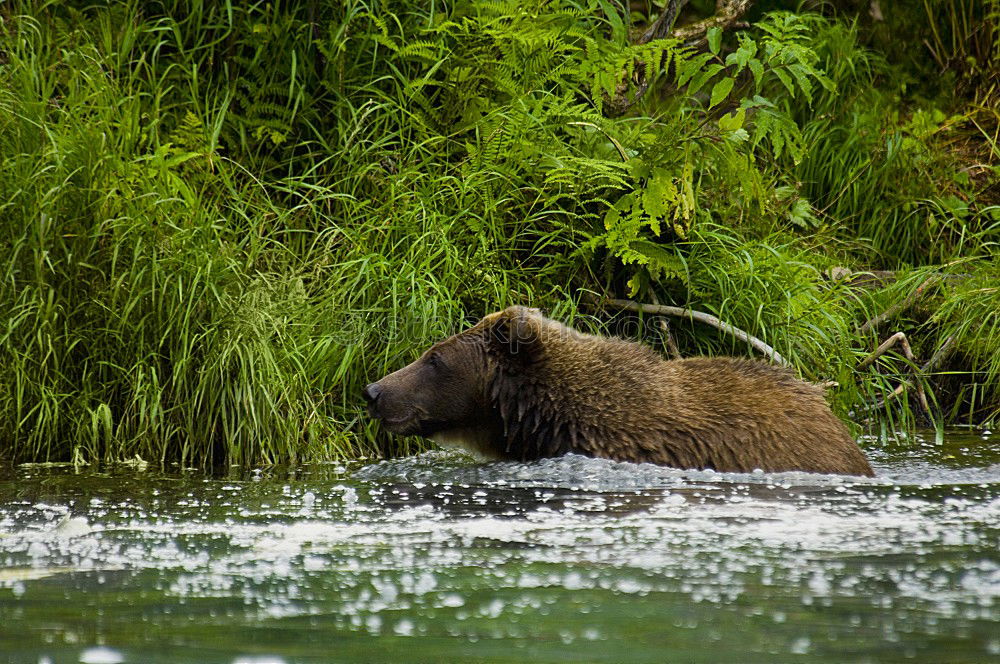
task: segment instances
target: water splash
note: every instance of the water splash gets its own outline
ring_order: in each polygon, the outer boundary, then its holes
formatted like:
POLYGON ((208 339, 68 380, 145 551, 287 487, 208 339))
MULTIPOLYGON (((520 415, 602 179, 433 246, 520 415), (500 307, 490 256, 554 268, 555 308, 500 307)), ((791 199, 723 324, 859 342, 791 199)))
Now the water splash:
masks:
MULTIPOLYGON (((816 660, 842 661, 845 641, 862 653, 876 653, 888 642, 926 654, 964 652, 969 661, 985 661, 996 647, 995 626, 1000 618, 1000 477, 996 460, 979 447, 971 464, 934 462, 935 448, 878 457, 876 479, 794 473, 733 474, 685 471, 572 456, 529 463, 478 464, 453 453, 436 452, 352 469, 302 468, 289 480, 278 476, 248 481, 96 479, 39 473, 20 478, 18 490, 0 495, 0 609, 13 618, 0 627, 0 648, 25 634, 28 624, 47 624, 29 652, 46 653, 93 639, 95 632, 46 614, 45 602, 80 602, 102 596, 99 636, 128 653, 150 654, 130 633, 136 597, 146 597, 141 621, 205 645, 230 634, 228 662, 245 647, 240 636, 250 626, 304 625, 302 634, 372 639, 386 649, 399 640, 412 644, 381 655, 399 661, 444 643, 503 643, 516 648, 576 647, 581 658, 611 661, 627 646, 637 662, 662 655, 655 634, 666 634, 697 651, 712 642, 716 653, 757 653, 762 658, 805 653, 816 660), (746 639, 726 646, 726 630, 745 630, 746 639), (650 644, 647 652, 630 635, 638 633, 650 644)), ((279 657, 284 651, 266 643, 268 655, 245 653, 241 657, 279 657)))

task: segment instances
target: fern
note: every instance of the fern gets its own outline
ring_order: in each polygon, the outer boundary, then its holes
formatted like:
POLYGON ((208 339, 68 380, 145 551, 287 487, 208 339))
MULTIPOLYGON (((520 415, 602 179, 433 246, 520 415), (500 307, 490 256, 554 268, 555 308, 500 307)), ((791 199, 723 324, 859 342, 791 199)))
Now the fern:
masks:
POLYGON ((695 211, 695 199, 693 185, 693 164, 685 161, 678 174, 661 167, 650 168, 638 159, 630 163, 632 175, 638 178, 639 188, 620 197, 604 216, 604 232, 589 239, 585 246, 589 251, 604 247, 626 266, 633 265, 643 267, 645 274, 629 281, 633 296, 640 281, 646 277, 655 280, 685 279, 682 259, 656 242, 671 235, 678 239, 685 239, 690 230, 695 211))
POLYGON ((602 112, 605 101, 629 89, 642 77, 650 80, 669 69, 671 64, 680 65, 686 52, 677 40, 663 39, 640 45, 632 45, 619 49, 610 50, 607 44, 594 41, 589 43, 577 69, 578 75, 590 82, 589 89, 591 99, 598 110, 602 112))
POLYGON ((720 197, 716 190, 726 191, 746 209, 751 206, 761 212, 769 205, 783 209, 783 218, 795 227, 810 228, 818 223, 807 200, 788 188, 773 190, 764 185, 757 161, 766 154, 766 161, 802 160, 805 150, 802 132, 787 108, 799 97, 811 104, 817 86, 830 92, 835 86, 818 65, 819 57, 810 47, 818 17, 777 12, 768 15, 757 26, 758 36, 739 34, 736 49, 722 57, 720 32, 710 31, 708 52, 694 53, 671 39, 622 50, 618 56, 598 66, 607 55, 595 45, 580 66, 592 74, 591 97, 598 109, 605 98, 621 93, 623 72, 625 81, 632 81, 638 68, 652 67, 642 75, 649 77, 672 72, 674 85, 688 98, 693 118, 703 118, 696 124, 678 125, 679 133, 639 142, 638 156, 629 163, 630 182, 604 216, 604 231, 591 236, 586 245, 589 250, 604 248, 631 272, 631 290, 660 281, 676 281, 690 287, 678 249, 668 247, 689 239, 698 211, 698 200, 703 196, 720 197), (732 181, 735 187, 715 185, 715 191, 701 191, 700 179, 732 181), (703 129, 715 115, 717 134, 703 129), (717 147, 718 135, 726 139, 717 147))
POLYGON ((753 120, 753 128, 751 136, 751 146, 755 148, 766 141, 775 159, 780 159, 784 153, 790 155, 796 164, 800 161, 804 152, 803 140, 799 127, 789 115, 778 108, 771 101, 759 96, 742 101, 741 108, 749 113, 753 120))

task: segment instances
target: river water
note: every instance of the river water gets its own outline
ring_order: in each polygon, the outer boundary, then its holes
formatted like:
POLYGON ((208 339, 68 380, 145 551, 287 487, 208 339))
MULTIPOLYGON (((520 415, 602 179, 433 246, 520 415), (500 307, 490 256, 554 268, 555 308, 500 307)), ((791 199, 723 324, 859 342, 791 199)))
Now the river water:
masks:
POLYGON ((290 664, 294 662, 971 662, 1000 662, 1000 435, 951 432, 942 440, 919 436, 906 447, 884 450, 868 445, 879 477, 867 479, 804 474, 733 474, 683 471, 570 456, 533 463, 479 463, 454 453, 437 452, 367 465, 330 464, 258 470, 212 479, 195 474, 160 475, 124 468, 102 473, 25 466, 0 481, 0 661, 42 663, 186 662, 240 664, 290 664))

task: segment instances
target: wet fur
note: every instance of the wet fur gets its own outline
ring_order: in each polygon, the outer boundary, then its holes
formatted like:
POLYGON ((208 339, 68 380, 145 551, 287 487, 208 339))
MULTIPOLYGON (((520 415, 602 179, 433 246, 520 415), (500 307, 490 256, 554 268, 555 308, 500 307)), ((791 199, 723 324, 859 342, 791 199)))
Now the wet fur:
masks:
POLYGON ((618 460, 724 471, 802 471, 872 475, 872 468, 843 423, 831 412, 820 389, 796 378, 790 371, 760 362, 731 358, 697 358, 667 361, 645 346, 624 340, 583 334, 540 315, 536 310, 515 307, 486 317, 472 328, 435 345, 431 350, 460 363, 463 380, 468 379, 477 418, 451 428, 442 413, 431 414, 433 425, 419 433, 444 442, 464 444, 482 455, 506 459, 528 460, 574 453, 618 460))

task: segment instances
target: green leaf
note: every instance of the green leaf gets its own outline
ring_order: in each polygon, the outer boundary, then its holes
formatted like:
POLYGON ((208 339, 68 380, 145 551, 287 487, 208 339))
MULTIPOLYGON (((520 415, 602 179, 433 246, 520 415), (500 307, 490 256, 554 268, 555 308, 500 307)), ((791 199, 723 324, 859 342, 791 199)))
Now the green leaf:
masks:
POLYGON ((748 132, 743 128, 739 128, 727 134, 726 139, 732 142, 737 144, 746 142, 750 137, 748 132))
POLYGON ((639 292, 641 285, 641 277, 637 274, 628 280, 627 284, 629 291, 629 297, 635 297, 639 292))
POLYGON ((723 69, 723 65, 713 64, 707 67, 692 79, 687 91, 690 96, 694 96, 707 82, 710 79, 723 69))
POLYGON ((712 27, 707 31, 706 36, 710 52, 713 54, 718 55, 721 46, 722 30, 718 27, 712 27))
POLYGON ((792 81, 790 76, 785 71, 776 68, 773 71, 788 91, 791 97, 795 98, 795 86, 792 81))
POLYGON ((795 78, 806 99, 807 103, 811 105, 812 99, 812 84, 807 75, 813 70, 802 65, 790 65, 789 70, 795 78))
POLYGON ((743 107, 736 111, 722 116, 718 121, 718 125, 721 131, 726 132, 733 132, 742 128, 744 124, 746 111, 743 107))
POLYGON ((736 64, 737 68, 735 73, 739 73, 743 68, 747 66, 751 59, 756 55, 758 47, 755 41, 742 37, 740 45, 736 51, 728 55, 726 59, 726 65, 729 66, 736 64))
POLYGON ((798 198, 793 204, 787 215, 788 220, 800 227, 807 228, 817 226, 819 221, 813 212, 812 206, 806 198, 798 198))
POLYGON ((609 209, 605 216, 604 221, 605 229, 610 230, 617 226, 621 221, 621 211, 614 206, 613 208, 609 209))
MULTIPOLYGON (((643 206, 645 211, 652 219, 654 223, 657 218, 666 216, 677 199, 678 193, 676 188, 668 176, 662 175, 651 179, 643 193, 643 206)), ((658 231, 654 227, 654 232, 658 231)))
POLYGON ((748 65, 753 75, 755 82, 755 88, 759 91, 762 79, 764 74, 763 65, 760 60, 753 58, 749 60, 748 65))
POLYGON ((678 65, 677 86, 682 87, 695 76, 701 72, 703 66, 712 58, 711 54, 703 53, 689 60, 685 61, 678 65))
POLYGON ((627 31, 617 6, 605 0, 599 0, 599 3, 612 29, 612 41, 619 44, 624 44, 627 36, 627 31))
POLYGON ((655 267, 666 270, 673 274, 683 274, 684 268, 684 264, 678 256, 654 242, 643 239, 635 239, 630 244, 630 248, 643 256, 647 262, 653 262, 655 267))
POLYGON ((727 98, 733 87, 735 82, 733 78, 726 77, 718 81, 713 88, 710 99, 709 108, 715 107, 717 105, 727 98))

